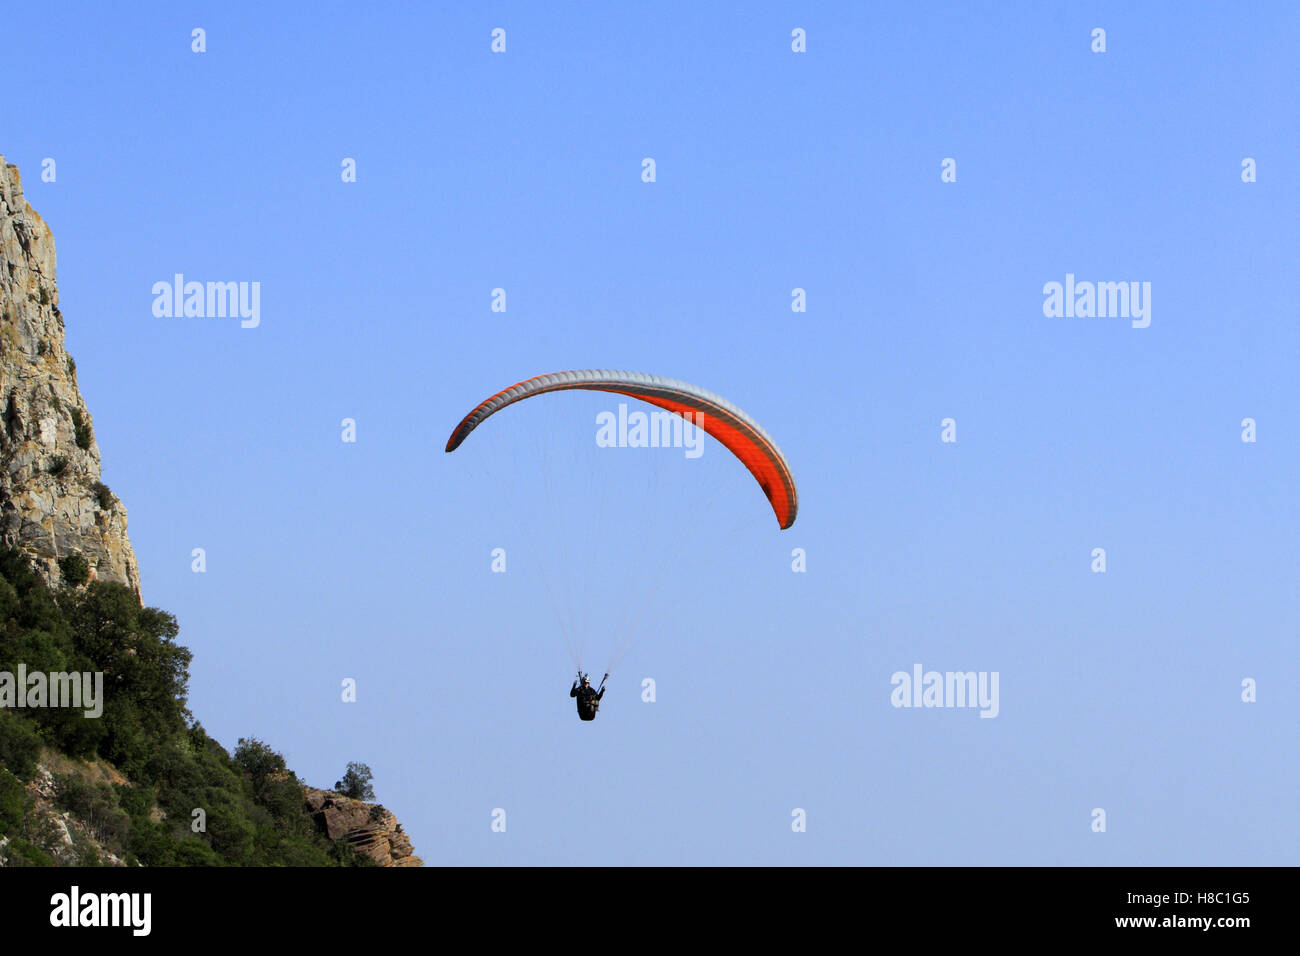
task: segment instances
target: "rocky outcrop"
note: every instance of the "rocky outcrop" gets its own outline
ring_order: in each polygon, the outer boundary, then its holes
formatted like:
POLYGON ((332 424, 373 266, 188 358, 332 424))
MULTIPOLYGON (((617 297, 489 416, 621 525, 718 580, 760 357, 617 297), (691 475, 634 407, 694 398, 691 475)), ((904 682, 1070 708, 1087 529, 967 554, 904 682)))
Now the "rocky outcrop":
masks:
POLYGON ((350 798, 336 792, 304 786, 304 796, 313 819, 322 832, 331 840, 345 839, 353 849, 368 856, 380 865, 397 867, 422 866, 424 861, 414 855, 411 842, 394 815, 381 806, 350 798))
POLYGON ((54 241, 49 228, 24 197, 19 172, 0 157, 0 540, 29 554, 52 586, 62 582, 65 570, 77 575, 76 559, 60 566, 60 559, 79 554, 87 564, 90 579, 117 581, 140 594, 139 568, 126 532, 127 511, 101 480, 100 450, 95 440, 93 421, 77 385, 75 363, 65 350, 63 318, 59 308, 54 241))

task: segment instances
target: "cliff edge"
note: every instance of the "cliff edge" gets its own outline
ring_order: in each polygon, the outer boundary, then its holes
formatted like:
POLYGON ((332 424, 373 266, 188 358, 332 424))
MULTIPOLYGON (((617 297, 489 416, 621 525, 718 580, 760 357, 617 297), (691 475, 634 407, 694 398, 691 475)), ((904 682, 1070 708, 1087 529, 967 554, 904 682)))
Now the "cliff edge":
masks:
POLYGON ((126 508, 101 481, 101 460, 90 413, 77 385, 75 361, 67 353, 57 285, 55 244, 49 228, 24 197, 19 171, 0 156, 0 540, 30 555, 51 587, 60 584, 65 575, 59 560, 80 554, 88 566, 89 579, 119 582, 141 596, 138 565, 128 537, 126 508))

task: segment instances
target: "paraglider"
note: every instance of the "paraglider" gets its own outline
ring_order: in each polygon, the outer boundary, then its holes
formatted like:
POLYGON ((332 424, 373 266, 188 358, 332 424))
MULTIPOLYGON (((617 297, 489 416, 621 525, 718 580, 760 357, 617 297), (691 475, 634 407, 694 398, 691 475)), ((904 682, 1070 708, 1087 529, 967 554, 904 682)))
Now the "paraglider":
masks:
MULTIPOLYGON (((721 442, 744 466, 760 486, 782 530, 792 527, 798 512, 798 494, 792 472, 780 448, 754 419, 724 398, 689 383, 642 373, 606 370, 575 370, 546 374, 524 380, 489 397, 470 411, 455 428, 446 443, 446 452, 453 452, 488 418, 512 404, 538 395, 567 390, 601 391, 632 397, 681 417, 721 442)), ((598 690, 592 688, 588 675, 581 670, 581 650, 569 649, 579 671, 570 691, 581 721, 594 721, 605 691, 605 683, 631 637, 635 620, 612 658, 598 690)), ((570 637, 561 620, 567 644, 570 637)))
POLYGON ((599 690, 592 689, 588 675, 580 672, 571 689, 570 697, 576 698, 576 705, 579 718, 584 721, 594 720, 598 711, 600 702, 605 692, 604 684, 608 677, 608 672, 604 675, 599 690))

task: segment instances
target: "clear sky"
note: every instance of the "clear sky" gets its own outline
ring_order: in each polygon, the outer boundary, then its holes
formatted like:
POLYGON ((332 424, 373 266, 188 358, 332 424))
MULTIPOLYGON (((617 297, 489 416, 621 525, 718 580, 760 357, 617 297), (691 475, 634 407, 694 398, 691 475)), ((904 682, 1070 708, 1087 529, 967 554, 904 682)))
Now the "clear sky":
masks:
POLYGON ((428 863, 1296 864, 1300 402, 1296 297, 1299 8, 1294 4, 494 4, 65 4, 7 9, 0 147, 55 234, 66 333, 104 458, 104 480, 127 505, 147 603, 176 613, 192 662, 191 709, 217 739, 264 738, 310 783, 327 786, 360 760, 428 863), (712 440, 698 461, 673 450, 595 449, 595 413, 618 408, 610 395, 551 395, 503 412, 447 456, 447 434, 476 402, 523 377, 569 368, 633 369, 686 380, 727 397, 758 419, 787 454, 800 488, 799 521, 781 532, 753 479, 712 440), (586 596, 587 666, 599 676, 624 619, 649 604, 594 723, 579 723, 567 693, 572 670, 554 603, 566 590, 586 596), (260 322, 154 316, 152 286, 179 273, 194 281, 260 282, 260 322), (923 670, 998 672, 999 710, 892 707, 892 674, 923 670), (1149 327, 1118 317, 1046 317, 1044 285, 1076 280, 1150 283, 1149 327))

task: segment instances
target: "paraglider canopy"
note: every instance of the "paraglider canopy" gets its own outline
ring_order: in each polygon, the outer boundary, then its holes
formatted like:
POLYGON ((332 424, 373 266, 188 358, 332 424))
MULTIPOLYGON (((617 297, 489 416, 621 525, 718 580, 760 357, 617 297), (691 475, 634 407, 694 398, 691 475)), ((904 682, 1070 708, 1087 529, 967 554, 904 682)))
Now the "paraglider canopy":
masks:
POLYGON ((769 502, 782 529, 792 527, 798 511, 797 491, 792 473, 781 451, 759 424, 733 404, 717 395, 685 382, 642 373, 605 370, 575 370, 547 374, 528 379, 501 391, 482 402, 464 417, 448 439, 445 451, 452 452, 462 444, 471 432, 492 415, 511 404, 538 395, 556 391, 577 389, 609 392, 630 396, 680 415, 697 425, 720 442, 740 460, 758 482, 769 502))

